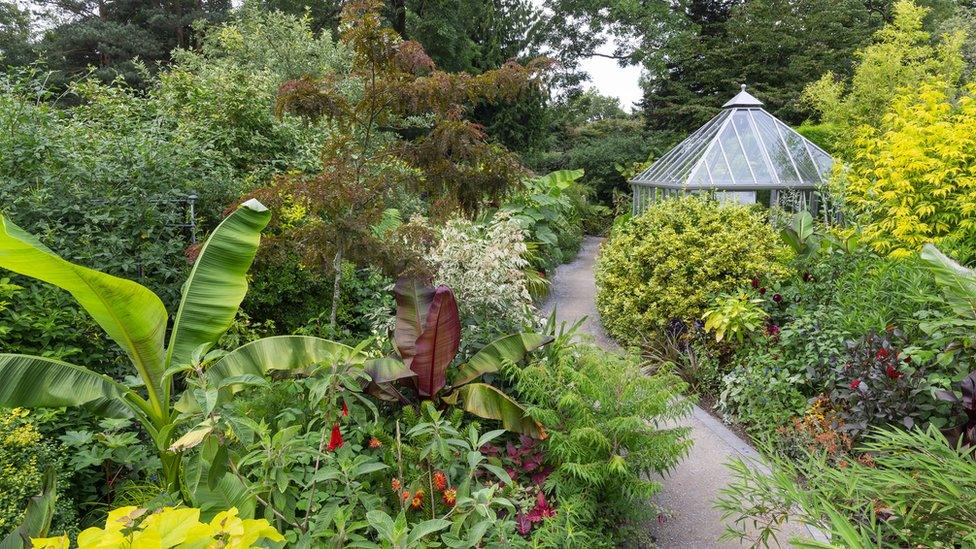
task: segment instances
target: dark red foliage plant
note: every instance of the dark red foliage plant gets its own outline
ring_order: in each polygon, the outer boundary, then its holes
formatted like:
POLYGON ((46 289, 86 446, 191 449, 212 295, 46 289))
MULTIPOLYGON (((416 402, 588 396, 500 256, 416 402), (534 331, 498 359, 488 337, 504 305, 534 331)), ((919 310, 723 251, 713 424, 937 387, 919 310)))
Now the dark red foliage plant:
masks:
POLYGON ((950 402, 956 405, 958 414, 964 417, 960 424, 941 430, 951 444, 956 445, 961 443, 967 446, 976 446, 976 371, 972 371, 960 384, 961 398, 952 392, 943 390, 937 391, 937 395, 940 400, 950 402))

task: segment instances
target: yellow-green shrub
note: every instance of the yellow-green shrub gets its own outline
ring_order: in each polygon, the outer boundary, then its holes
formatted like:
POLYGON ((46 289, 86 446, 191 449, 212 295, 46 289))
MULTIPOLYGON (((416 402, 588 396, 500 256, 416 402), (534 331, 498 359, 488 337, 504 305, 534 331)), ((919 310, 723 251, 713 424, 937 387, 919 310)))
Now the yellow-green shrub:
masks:
MULTIPOLYGON (((8 409, 0 408, 0 538, 19 525, 22 519, 29 499, 39 491, 43 478, 45 468, 50 465, 60 468, 60 452, 57 445, 45 439, 32 421, 28 410, 20 408, 8 409)), ((64 499, 57 505, 58 511, 54 526, 60 529, 69 529, 74 527, 76 517, 70 500, 64 499)))
POLYGON ((855 142, 853 158, 846 171, 841 172, 840 187, 846 202, 861 228, 862 236, 877 252, 898 258, 912 255, 927 242, 935 243, 965 263, 976 259, 976 139, 976 87, 971 86, 957 98, 944 84, 934 82, 906 91, 894 102, 879 129, 867 129, 855 142))
POLYGON ((788 253, 763 214, 754 209, 734 204, 723 205, 704 197, 687 196, 655 203, 641 215, 616 229, 602 249, 596 266, 597 307, 610 334, 627 343, 638 343, 647 335, 661 328, 671 319, 694 321, 701 318, 711 296, 731 290, 753 277, 776 278, 785 273, 783 262, 788 253))

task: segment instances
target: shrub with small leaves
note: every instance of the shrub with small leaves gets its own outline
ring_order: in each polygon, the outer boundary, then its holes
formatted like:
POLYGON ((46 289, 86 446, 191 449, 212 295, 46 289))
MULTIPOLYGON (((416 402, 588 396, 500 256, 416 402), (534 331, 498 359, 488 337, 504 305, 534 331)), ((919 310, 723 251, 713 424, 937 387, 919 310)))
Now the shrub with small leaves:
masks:
POLYGON ((640 216, 616 228, 601 249, 596 269, 597 308, 610 334, 626 343, 640 343, 648 336, 660 330, 672 319, 691 321, 701 318, 712 296, 733 290, 761 273, 773 279, 786 275, 782 263, 789 253, 762 214, 741 205, 721 204, 706 197, 686 196, 655 203, 640 216))

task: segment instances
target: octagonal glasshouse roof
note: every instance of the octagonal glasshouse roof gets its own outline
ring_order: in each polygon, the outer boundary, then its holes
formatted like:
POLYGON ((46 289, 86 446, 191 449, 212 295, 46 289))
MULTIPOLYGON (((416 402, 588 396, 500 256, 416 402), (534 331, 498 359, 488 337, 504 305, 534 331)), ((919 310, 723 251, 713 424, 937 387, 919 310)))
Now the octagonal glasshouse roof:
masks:
POLYGON ((743 84, 742 91, 726 103, 716 116, 632 179, 631 183, 643 186, 676 189, 705 189, 739 191, 771 189, 813 189, 826 181, 833 162, 830 155, 764 110, 762 102, 747 92, 743 84))

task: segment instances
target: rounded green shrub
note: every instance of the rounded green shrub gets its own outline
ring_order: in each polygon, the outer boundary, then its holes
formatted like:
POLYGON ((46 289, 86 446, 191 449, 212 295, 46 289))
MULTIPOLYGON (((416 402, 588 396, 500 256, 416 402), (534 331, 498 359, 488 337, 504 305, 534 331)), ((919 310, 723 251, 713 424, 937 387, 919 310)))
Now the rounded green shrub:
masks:
POLYGON ((641 215, 614 229, 608 242, 603 245, 596 267, 597 308, 609 333, 624 343, 639 343, 673 319, 689 322, 700 319, 712 295, 731 290, 755 277, 768 280, 785 274, 784 262, 789 253, 761 212, 749 207, 733 204, 721 204, 710 198, 691 195, 659 202, 651 206, 641 215))

